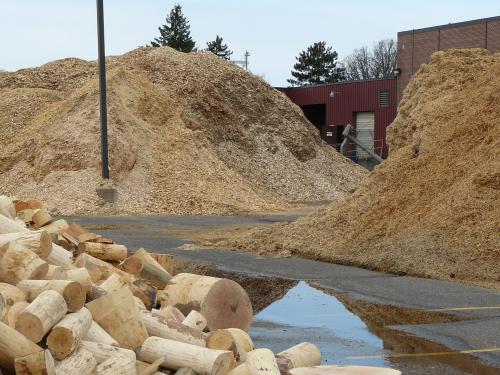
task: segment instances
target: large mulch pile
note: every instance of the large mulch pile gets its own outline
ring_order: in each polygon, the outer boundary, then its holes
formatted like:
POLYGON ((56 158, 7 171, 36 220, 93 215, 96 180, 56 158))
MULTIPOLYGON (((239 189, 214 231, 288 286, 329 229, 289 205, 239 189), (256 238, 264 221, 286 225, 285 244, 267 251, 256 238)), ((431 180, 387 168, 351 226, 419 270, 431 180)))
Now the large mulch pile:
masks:
POLYGON ((364 170, 346 159, 320 140, 318 130, 306 120, 301 111, 282 94, 257 77, 206 52, 185 54, 166 48, 140 48, 122 56, 108 58, 107 62, 110 145, 110 168, 114 186, 118 187, 119 197, 116 205, 105 204, 95 195, 95 189, 106 184, 100 177, 98 82, 96 63, 75 59, 66 59, 49 63, 38 68, 0 73, 0 191, 5 195, 31 196, 43 200, 57 214, 126 213, 233 214, 284 209, 296 202, 334 200, 356 187, 365 174, 364 170))
POLYGON ((388 141, 391 150, 390 157, 364 180, 355 192, 294 223, 278 225, 250 233, 224 245, 260 251, 281 252, 384 271, 444 279, 461 280, 500 287, 500 54, 492 55, 483 49, 453 50, 435 53, 428 64, 421 67, 408 86, 399 107, 398 116, 388 130, 388 141))

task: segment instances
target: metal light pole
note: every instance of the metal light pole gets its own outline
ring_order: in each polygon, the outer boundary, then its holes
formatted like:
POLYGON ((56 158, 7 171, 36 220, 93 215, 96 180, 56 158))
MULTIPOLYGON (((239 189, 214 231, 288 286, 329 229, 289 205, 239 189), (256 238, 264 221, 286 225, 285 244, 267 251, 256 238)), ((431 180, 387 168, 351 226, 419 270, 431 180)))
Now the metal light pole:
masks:
POLYGON ((108 143, 107 120, 106 80, 105 61, 104 19, 103 0, 96 0, 97 8, 97 23, 98 45, 99 84, 100 96, 100 119, 101 141, 102 174, 103 179, 109 179, 109 166, 108 143))

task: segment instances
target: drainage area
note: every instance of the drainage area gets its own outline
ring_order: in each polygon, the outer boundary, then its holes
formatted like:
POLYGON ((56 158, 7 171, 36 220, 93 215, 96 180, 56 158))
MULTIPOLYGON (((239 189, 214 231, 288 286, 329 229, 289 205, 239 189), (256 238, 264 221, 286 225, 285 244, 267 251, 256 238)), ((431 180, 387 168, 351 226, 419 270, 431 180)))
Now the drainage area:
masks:
MULTIPOLYGON (((425 312, 351 299, 345 295, 322 289, 306 282, 302 281, 288 289, 287 293, 277 294, 279 298, 274 301, 269 301, 268 305, 256 313, 250 333, 257 347, 267 347, 277 353, 300 342, 309 341, 319 346, 323 356, 323 364, 380 366, 396 368, 407 374, 498 374, 500 369, 485 366, 473 356, 457 353, 449 354, 450 350, 441 345, 385 327, 389 325, 457 322, 465 319, 454 315, 425 312)), ((271 291, 276 283, 267 283, 271 291)), ((250 289, 249 295, 257 296, 250 289)))

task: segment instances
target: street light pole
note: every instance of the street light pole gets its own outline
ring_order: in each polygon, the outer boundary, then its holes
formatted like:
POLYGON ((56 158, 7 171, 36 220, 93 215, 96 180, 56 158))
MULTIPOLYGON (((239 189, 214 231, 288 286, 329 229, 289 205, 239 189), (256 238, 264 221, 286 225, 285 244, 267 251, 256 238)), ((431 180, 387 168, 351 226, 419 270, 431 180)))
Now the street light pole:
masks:
POLYGON ((105 54, 104 23, 103 0, 96 0, 97 10, 97 23, 98 45, 99 84, 100 98, 100 119, 101 141, 102 176, 105 179, 109 179, 108 131, 107 130, 107 111, 106 88, 105 54))

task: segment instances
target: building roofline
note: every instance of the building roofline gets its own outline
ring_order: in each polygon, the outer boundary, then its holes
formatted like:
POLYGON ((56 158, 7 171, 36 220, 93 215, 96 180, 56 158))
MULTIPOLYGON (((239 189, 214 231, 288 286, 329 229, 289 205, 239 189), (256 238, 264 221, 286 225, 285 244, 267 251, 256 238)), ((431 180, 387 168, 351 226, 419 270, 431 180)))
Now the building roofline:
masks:
POLYGON ((371 79, 353 80, 342 81, 333 83, 315 84, 303 86, 280 87, 274 87, 277 89, 303 89, 319 87, 338 85, 356 83, 371 82, 375 81, 394 80, 397 78, 375 78, 371 79))
POLYGON ((492 17, 466 21, 441 25, 417 29, 409 30, 398 32, 398 36, 411 34, 413 33, 417 33, 433 31, 444 29, 453 28, 483 23, 495 21, 500 21, 500 16, 496 16, 492 17))

